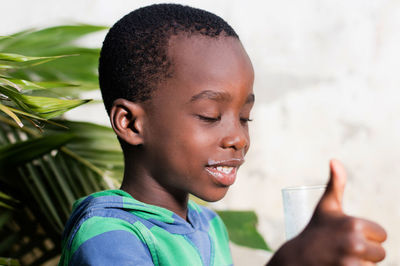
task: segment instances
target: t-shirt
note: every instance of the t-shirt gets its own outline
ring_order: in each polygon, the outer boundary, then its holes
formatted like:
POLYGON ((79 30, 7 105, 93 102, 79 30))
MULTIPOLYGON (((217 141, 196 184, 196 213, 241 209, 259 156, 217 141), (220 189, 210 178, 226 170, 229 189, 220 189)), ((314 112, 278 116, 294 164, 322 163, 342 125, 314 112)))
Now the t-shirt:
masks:
POLYGON ((198 205, 190 200, 188 204, 187 221, 169 210, 161 207, 143 203, 135 199, 129 194, 121 190, 108 190, 95 193, 79 200, 74 204, 73 211, 66 225, 62 242, 62 254, 59 265, 63 266, 70 265, 117 265, 121 266, 128 265, 166 265, 181 266, 214 265, 218 266, 233 265, 229 247, 229 241, 226 228, 221 219, 216 213, 205 207, 198 205))

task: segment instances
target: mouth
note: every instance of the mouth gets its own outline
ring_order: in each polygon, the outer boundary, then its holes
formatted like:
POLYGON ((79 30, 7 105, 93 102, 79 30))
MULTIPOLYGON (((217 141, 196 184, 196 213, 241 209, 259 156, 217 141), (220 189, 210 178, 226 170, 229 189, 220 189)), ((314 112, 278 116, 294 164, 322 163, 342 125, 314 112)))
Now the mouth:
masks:
POLYGON ((237 171, 239 167, 244 161, 243 159, 232 159, 230 160, 218 161, 214 161, 210 160, 209 164, 205 168, 207 172, 211 175, 214 181, 218 184, 224 186, 229 186, 233 184, 235 182, 236 178, 237 171))

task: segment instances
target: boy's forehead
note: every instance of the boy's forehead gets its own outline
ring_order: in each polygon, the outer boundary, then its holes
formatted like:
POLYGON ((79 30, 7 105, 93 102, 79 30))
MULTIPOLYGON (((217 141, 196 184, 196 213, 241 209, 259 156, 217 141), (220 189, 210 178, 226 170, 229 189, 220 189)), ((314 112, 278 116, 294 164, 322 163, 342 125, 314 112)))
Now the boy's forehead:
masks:
POLYGON ((189 37, 177 35, 171 38, 169 46, 168 55, 171 64, 170 77, 160 83, 152 96, 152 106, 184 105, 190 102, 193 96, 205 91, 209 91, 239 95, 245 101, 252 92, 254 78, 254 74, 251 62, 240 42, 237 38, 227 37, 212 38, 198 35, 189 37))
POLYGON ((190 36, 180 35, 170 37, 168 52, 168 57, 172 64, 172 69, 173 77, 183 80, 191 79, 192 82, 197 82, 202 83, 206 81, 211 82, 225 81, 229 79, 254 79, 254 74, 251 62, 240 41, 236 38, 223 36, 215 38, 199 35, 190 36))

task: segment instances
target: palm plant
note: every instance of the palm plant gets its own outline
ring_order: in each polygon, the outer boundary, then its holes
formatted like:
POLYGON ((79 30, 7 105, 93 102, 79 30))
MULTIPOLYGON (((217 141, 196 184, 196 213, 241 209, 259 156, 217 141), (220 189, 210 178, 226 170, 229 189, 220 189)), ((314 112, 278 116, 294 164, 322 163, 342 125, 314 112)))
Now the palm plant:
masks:
MULTIPOLYGON (((62 230, 71 210, 71 206, 76 199, 96 191, 115 187, 120 183, 123 169, 123 159, 118 141, 110 128, 89 123, 62 120, 62 113, 91 101, 78 98, 83 91, 98 89, 97 80, 97 63, 100 49, 83 47, 76 44, 79 39, 89 34, 106 29, 104 27, 85 25, 53 27, 37 31, 29 30, 5 37, 0 37, 0 239, 0 264, 18 265, 16 261, 6 259, 1 257, 9 257, 18 258, 21 264, 39 265, 45 261, 59 254, 62 230)), ((251 247, 270 250, 255 228, 257 218, 253 212, 219 212, 226 223, 232 240, 237 243, 251 247)))
POLYGON ((76 40, 88 34, 106 29, 98 26, 80 25, 54 27, 36 31, 25 31, 0 39, 0 144, 0 240, 0 252, 2 256, 20 258, 22 263, 39 264, 59 253, 60 236, 65 222, 69 215, 73 202, 78 198, 98 190, 110 188, 111 182, 106 182, 104 177, 122 176, 122 157, 118 143, 111 129, 93 124, 52 119, 69 110, 90 101, 76 98, 81 91, 97 89, 97 64, 99 49, 81 47, 75 45, 76 40))

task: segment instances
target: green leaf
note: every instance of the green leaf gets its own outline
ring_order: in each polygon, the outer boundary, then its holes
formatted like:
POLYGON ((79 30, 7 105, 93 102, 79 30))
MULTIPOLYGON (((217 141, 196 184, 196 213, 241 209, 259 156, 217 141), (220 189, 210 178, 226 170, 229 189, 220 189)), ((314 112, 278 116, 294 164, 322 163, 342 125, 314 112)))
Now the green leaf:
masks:
POLYGON ((18 54, 8 53, 0 53, 0 60, 4 61, 17 62, 40 61, 47 62, 49 62, 48 61, 60 58, 65 57, 65 55, 57 56, 44 56, 38 57, 26 56, 18 54))
POLYGON ((0 103, 0 110, 7 114, 8 115, 21 127, 23 127, 23 123, 21 121, 10 109, 10 108, 0 103))
POLYGON ((63 58, 32 67, 28 69, 26 68, 22 68, 12 74, 13 76, 18 78, 32 80, 47 80, 45 81, 54 80, 60 80, 78 83, 86 82, 92 84, 91 88, 98 88, 98 77, 97 73, 99 53, 93 54, 84 54, 80 53, 79 56, 74 56, 63 58))
POLYGON ((10 205, 6 203, 0 201, 0 208, 5 208, 6 209, 13 210, 14 208, 10 205))
POLYGON ((5 200, 17 202, 17 201, 10 196, 0 191, 0 200, 5 200))
POLYGON ((3 85, 7 85, 11 86, 20 90, 31 90, 46 89, 46 87, 44 87, 35 82, 30 81, 21 79, 12 78, 10 77, 0 76, 0 84, 3 85))
MULTIPOLYGON (((29 118, 31 118, 35 120, 37 120, 56 126, 63 128, 67 127, 63 125, 54 121, 45 119, 29 113, 7 106, 8 109, 15 113, 19 114, 37 128, 41 126, 37 124, 37 121, 34 121, 29 118)), ((27 133, 28 133, 33 136, 36 136, 37 133, 31 129, 27 127, 22 128, 21 126, 20 129, 27 133)), ((11 122, 13 121, 7 119, 7 118, 0 116, 0 122, 6 123, 7 124, 11 126, 16 126, 11 122)), ((39 129, 41 132, 40 128, 39 129)))
POLYGON ((30 113, 25 112, 21 110, 13 108, 9 106, 6 107, 11 110, 13 112, 21 115, 25 117, 26 119, 27 117, 30 118, 35 119, 40 121, 52 124, 56 126, 63 127, 61 128, 65 128, 67 127, 63 125, 54 121, 43 118, 30 113))
POLYGON ((48 97, 34 96, 25 95, 14 90, 6 87, 0 86, 0 92, 7 96, 17 104, 21 108, 27 112, 35 114, 43 118, 47 119, 55 117, 60 115, 69 110, 86 103, 91 100, 71 99, 61 99, 48 97))
POLYGON ((19 53, 29 55, 34 55, 39 56, 48 55, 48 49, 55 47, 70 46, 75 41, 88 34, 108 29, 109 27, 89 25, 68 25, 66 26, 59 26, 47 28, 38 31, 30 30, 21 32, 11 35, 12 38, 8 38, 0 40, 0 50, 12 53, 19 53))
POLYGON ((217 211, 217 212, 224 222, 228 230, 229 236, 231 241, 239 245, 257 249, 261 249, 269 251, 272 251, 265 241, 256 228, 257 222, 257 214, 253 211, 217 211))
POLYGON ((7 223, 7 221, 12 217, 12 213, 11 211, 8 211, 0 213, 0 229, 2 228, 5 223, 7 223))
POLYGON ((0 70, 7 70, 15 68, 13 65, 2 63, 0 61, 0 70))
POLYGON ((16 84, 9 79, 2 77, 0 77, 0 86, 9 86, 14 88, 18 90, 19 91, 21 91, 21 88, 16 84))
POLYGON ((24 102, 28 107, 30 111, 31 110, 36 113, 40 116, 47 119, 52 118, 59 116, 65 112, 69 110, 91 101, 90 99, 85 100, 77 99, 62 99, 46 97, 30 96, 26 96, 22 98, 24 102))
POLYGON ((75 136, 71 134, 53 134, 55 135, 50 135, 31 139, 0 147, 0 169, 5 169, 5 167, 12 167, 20 164, 24 162, 30 161, 51 151, 64 145, 75 136))
POLYGON ((40 82, 35 82, 33 83, 42 88, 48 89, 53 88, 60 88, 73 87, 77 87, 81 85, 78 83, 67 82, 53 81, 38 81, 40 82))
MULTIPOLYGON (((41 217, 38 221, 48 237, 57 242, 70 211, 70 205, 77 198, 108 187, 103 178, 110 171, 116 176, 122 176, 123 166, 123 159, 119 144, 112 129, 71 123, 64 123, 75 128, 67 129, 49 124, 40 132, 33 130, 39 121, 53 122, 47 119, 63 113, 67 110, 88 101, 86 100, 68 100, 72 94, 76 99, 83 90, 98 89, 97 68, 100 49, 80 47, 76 41, 90 33, 107 29, 103 27, 84 25, 54 27, 38 31, 31 30, 18 33, 6 38, 0 38, 0 78, 4 79, 0 87, 0 96, 6 95, 8 99, 2 98, 0 103, 10 112, 18 116, 26 125, 22 128, 18 128, 15 122, 0 111, 0 170, 7 170, 0 173, 1 179, 9 187, 27 194, 28 202, 21 198, 18 204, 0 196, 0 205, 5 208, 12 207, 16 210, 23 206, 36 217, 41 217), (22 117, 35 124, 25 123, 22 117), (20 142, 7 145, 15 140, 20 142), (59 55, 79 55, 62 57, 59 55), (70 96, 63 98, 59 96, 70 96)), ((24 246, 22 237, 9 234, 2 234, 0 253, 5 254, 2 250, 8 250, 15 245, 24 246)), ((13 218, 13 222, 20 228, 25 228, 23 224, 13 218)))
MULTIPOLYGON (((0 208, 3 208, 11 210, 15 210, 19 201, 16 200, 10 196, 0 191, 0 208)), ((0 215, 0 230, 6 219, 3 216, 7 214, 5 213, 9 213, 10 215, 10 212, 6 212, 2 211, 0 215)))
POLYGON ((18 70, 22 71, 26 68, 30 68, 50 62, 54 60, 69 57, 73 57, 78 55, 76 54, 63 55, 51 56, 32 57, 17 54, 5 53, 0 53, 0 65, 1 69, 5 69, 9 71, 14 71, 14 72, 18 70))
MULTIPOLYGON (((60 81, 80 84, 80 89, 85 90, 89 90, 98 89, 97 69, 100 48, 89 48, 77 46, 75 41, 88 34, 107 29, 108 27, 88 25, 74 25, 72 26, 62 26, 49 28, 38 31, 26 31, 15 34, 10 38, 0 40, 0 51, 4 53, 19 54, 27 56, 38 57, 65 55, 75 55, 79 54, 79 56, 71 56, 38 65, 26 67, 27 62, 21 63, 0 61, 0 71, 13 71, 13 78, 34 81, 60 81)), ((59 91, 59 95, 78 95, 77 90, 70 89, 69 91, 59 91)))
POLYGON ((16 259, 8 258, 0 257, 0 265, 9 266, 19 266, 20 264, 18 260, 16 259))
POLYGON ((80 89, 79 86, 82 86, 78 83, 69 82, 51 81, 42 81, 34 82, 27 80, 8 77, 4 76, 0 76, 0 85, 7 85, 11 87, 15 88, 20 91, 23 90, 43 90, 47 92, 48 94, 49 90, 48 89, 54 90, 58 88, 64 89, 65 88, 71 88, 80 89))
MULTIPOLYGON (((62 121, 54 120, 65 125, 68 129, 57 127, 50 125, 46 128, 45 134, 50 134, 68 132, 75 135, 76 137, 68 143, 65 147, 79 157, 75 159, 79 160, 83 159, 100 168, 102 172, 109 171, 111 176, 120 180, 123 175, 124 164, 122 151, 120 145, 112 128, 85 122, 62 121)), ((92 168, 95 172, 99 173, 99 171, 92 168)))

